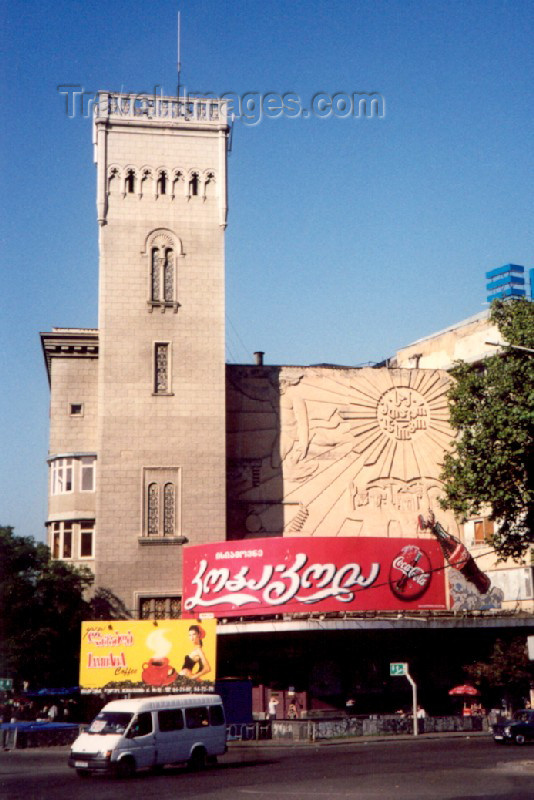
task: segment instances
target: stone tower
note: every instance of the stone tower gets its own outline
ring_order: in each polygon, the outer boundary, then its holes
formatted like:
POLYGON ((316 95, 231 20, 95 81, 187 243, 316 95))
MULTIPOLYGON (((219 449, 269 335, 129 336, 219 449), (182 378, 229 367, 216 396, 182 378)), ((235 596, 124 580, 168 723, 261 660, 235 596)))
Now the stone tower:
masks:
POLYGON ((227 212, 226 170, 228 127, 222 101, 126 95, 102 92, 98 96, 94 126, 100 261, 96 519, 94 563, 97 587, 110 588, 136 617, 178 616, 181 587, 182 545, 225 539, 225 369, 224 346, 224 236, 227 212))

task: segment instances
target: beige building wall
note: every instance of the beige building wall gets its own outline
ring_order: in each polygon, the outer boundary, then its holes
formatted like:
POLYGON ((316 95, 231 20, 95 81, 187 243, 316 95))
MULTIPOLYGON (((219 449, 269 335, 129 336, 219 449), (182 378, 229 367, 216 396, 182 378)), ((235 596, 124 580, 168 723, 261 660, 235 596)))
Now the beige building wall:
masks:
POLYGON ((396 354, 390 361, 391 366, 404 368, 451 369, 455 361, 461 360, 471 363, 496 354, 497 349, 485 342, 502 343, 503 339, 497 327, 489 323, 487 310, 479 314, 415 342, 398 350, 396 354))
POLYGON ((99 586, 112 589, 135 616, 143 598, 176 598, 181 592, 182 544, 217 541, 225 536, 224 249, 224 230, 226 222, 226 121, 220 116, 212 120, 208 109, 197 109, 186 119, 183 107, 174 118, 167 109, 148 112, 130 105, 127 114, 102 106, 96 121, 97 201, 100 226, 99 363, 99 478, 96 545, 96 579, 99 586))

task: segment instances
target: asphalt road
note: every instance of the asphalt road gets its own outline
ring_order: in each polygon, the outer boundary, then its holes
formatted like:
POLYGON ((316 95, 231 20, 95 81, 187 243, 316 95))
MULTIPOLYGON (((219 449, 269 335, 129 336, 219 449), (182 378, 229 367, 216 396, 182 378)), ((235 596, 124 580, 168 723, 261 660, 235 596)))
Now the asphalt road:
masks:
POLYGON ((219 764, 200 773, 190 773, 181 768, 166 768, 160 776, 142 772, 130 780, 116 780, 100 777, 81 779, 66 765, 68 749, 24 750, 0 753, 0 797, 9 800, 132 800, 148 796, 168 800, 184 797, 196 800, 375 800, 470 800, 476 798, 491 800, 530 800, 534 795, 534 745, 519 747, 496 746, 489 737, 417 739, 295 746, 231 747, 230 752, 219 760, 219 764))

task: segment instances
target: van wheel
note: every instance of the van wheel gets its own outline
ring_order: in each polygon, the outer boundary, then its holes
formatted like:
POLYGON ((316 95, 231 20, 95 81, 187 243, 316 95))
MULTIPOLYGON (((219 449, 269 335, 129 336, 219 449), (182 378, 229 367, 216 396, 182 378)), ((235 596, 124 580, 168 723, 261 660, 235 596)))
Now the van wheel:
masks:
POLYGON ((120 760, 117 764, 115 768, 115 774, 117 778, 122 779, 128 779, 134 776, 135 770, 135 763, 133 758, 127 757, 120 760))
POLYGON ((206 752, 202 747, 198 747, 194 749, 189 760, 188 765, 189 768, 194 771, 198 771, 204 769, 206 765, 206 752))

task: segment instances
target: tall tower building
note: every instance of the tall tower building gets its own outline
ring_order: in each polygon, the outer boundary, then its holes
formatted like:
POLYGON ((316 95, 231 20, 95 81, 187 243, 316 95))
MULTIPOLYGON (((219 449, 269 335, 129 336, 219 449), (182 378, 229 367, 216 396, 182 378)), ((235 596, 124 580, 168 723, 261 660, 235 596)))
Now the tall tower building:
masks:
POLYGON ((227 212, 226 168, 228 129, 223 102, 217 100, 168 98, 100 92, 96 103, 94 129, 99 235, 99 301, 98 360, 95 345, 96 332, 56 330, 42 337, 51 379, 53 417, 50 450, 51 472, 71 468, 72 474, 81 476, 83 458, 93 460, 93 520, 79 500, 56 497, 65 494, 82 497, 80 480, 72 478, 69 485, 50 482, 49 526, 57 557, 64 557, 64 529, 71 530, 70 558, 81 559, 82 524, 93 525, 93 544, 86 538, 85 557, 94 569, 97 588, 111 589, 134 616, 178 616, 181 590, 182 545, 225 539, 225 370, 224 347, 224 236, 227 212), (90 372, 91 397, 85 395, 77 373, 90 372), (87 434, 73 441, 72 426, 81 423, 87 434), (59 366, 70 374, 59 382, 54 378, 59 366), (72 416, 71 405, 88 412, 72 416), (72 386, 80 385, 74 403, 72 386))

